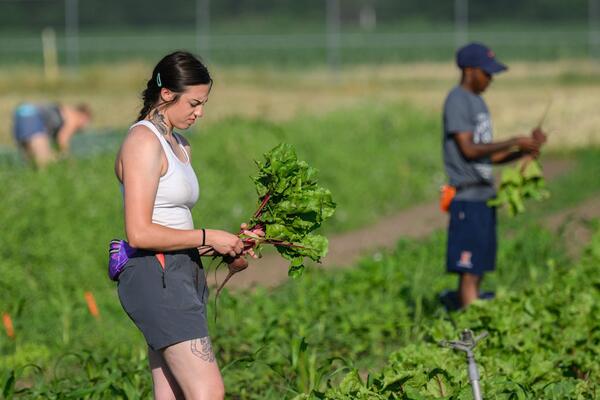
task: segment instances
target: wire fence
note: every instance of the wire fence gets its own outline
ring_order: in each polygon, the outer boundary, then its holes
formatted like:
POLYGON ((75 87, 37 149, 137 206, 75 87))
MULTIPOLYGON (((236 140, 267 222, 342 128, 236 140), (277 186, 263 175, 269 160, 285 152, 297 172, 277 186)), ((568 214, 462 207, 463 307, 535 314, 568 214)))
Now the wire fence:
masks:
MULTIPOLYGON (((155 59, 168 51, 185 48, 196 52, 214 64, 328 64, 335 69, 346 63, 374 63, 449 59, 458 45, 471 40, 483 41, 491 46, 506 59, 549 60, 564 58, 596 58, 600 56, 600 0, 572 1, 573 17, 559 22, 551 21, 546 23, 519 18, 519 1, 514 4, 514 18, 494 21, 482 18, 481 2, 462 0, 445 1, 423 0, 423 7, 445 4, 434 19, 424 14, 420 19, 418 13, 387 12, 377 1, 307 0, 300 2, 311 11, 298 16, 253 9, 244 9, 243 4, 229 9, 208 0, 171 0, 168 6, 121 16, 123 22, 113 21, 119 12, 127 14, 125 10, 114 5, 99 16, 93 2, 77 0, 0 0, 0 15, 14 13, 16 19, 9 28, 3 28, 0 43, 0 64, 24 63, 65 65, 75 69, 81 64, 142 58, 155 59), (19 14, 19 6, 30 6, 30 12, 19 14)), ((540 13, 545 7, 540 3, 540 13)))

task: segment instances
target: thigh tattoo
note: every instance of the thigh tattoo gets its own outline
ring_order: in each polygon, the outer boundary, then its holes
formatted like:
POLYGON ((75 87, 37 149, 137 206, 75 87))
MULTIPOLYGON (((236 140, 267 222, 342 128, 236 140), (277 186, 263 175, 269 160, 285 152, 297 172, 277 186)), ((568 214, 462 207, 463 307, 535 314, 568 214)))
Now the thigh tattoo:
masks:
POLYGON ((204 361, 211 363, 215 361, 215 356, 212 350, 211 340, 208 336, 207 337, 196 339, 191 340, 191 350, 194 355, 198 357, 204 361))

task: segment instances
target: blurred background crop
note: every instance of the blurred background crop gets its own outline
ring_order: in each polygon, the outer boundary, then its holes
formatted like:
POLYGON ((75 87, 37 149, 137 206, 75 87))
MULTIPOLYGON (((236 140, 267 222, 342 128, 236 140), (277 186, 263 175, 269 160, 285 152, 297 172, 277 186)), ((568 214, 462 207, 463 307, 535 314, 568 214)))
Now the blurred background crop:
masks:
POLYGON ((1 0, 0 5, 0 122, 0 145, 10 145, 10 115, 15 105, 24 98, 36 100, 50 97, 67 102, 85 99, 95 108, 95 128, 102 130, 125 129, 137 112, 139 94, 154 63, 165 54, 177 48, 191 50, 206 60, 217 80, 207 122, 235 114, 285 120, 304 112, 321 112, 363 101, 406 100, 439 112, 446 88, 458 80, 458 72, 453 63, 454 50, 460 45, 473 40, 486 42, 512 69, 499 77, 489 95, 499 136, 527 128, 542 113, 548 98, 554 98, 548 125, 558 132, 552 145, 581 145, 597 139, 592 127, 598 123, 592 104, 600 81, 597 63, 600 52, 600 2, 596 0, 528 0, 524 1, 414 0, 253 0, 136 1, 96 0, 1 0))

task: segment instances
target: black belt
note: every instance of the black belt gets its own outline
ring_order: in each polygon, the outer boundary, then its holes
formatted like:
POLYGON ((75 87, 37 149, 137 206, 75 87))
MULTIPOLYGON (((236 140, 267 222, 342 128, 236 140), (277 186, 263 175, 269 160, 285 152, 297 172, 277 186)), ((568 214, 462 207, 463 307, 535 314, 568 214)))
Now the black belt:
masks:
POLYGON ((488 182, 483 182, 480 181, 476 182, 469 182, 460 184, 455 186, 456 190, 459 191, 471 188, 478 187, 486 187, 493 188, 493 184, 492 184, 488 182))

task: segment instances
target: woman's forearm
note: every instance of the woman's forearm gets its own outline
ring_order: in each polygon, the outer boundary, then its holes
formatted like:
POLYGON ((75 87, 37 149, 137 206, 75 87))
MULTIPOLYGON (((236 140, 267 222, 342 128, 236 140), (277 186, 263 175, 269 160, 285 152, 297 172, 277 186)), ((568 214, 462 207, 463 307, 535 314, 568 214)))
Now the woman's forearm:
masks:
POLYGON ((126 226, 126 233, 129 244, 133 247, 141 249, 160 251, 171 251, 197 247, 207 244, 210 234, 210 230, 195 229, 191 230, 183 230, 171 228, 156 224, 151 223, 144 226, 126 226))

